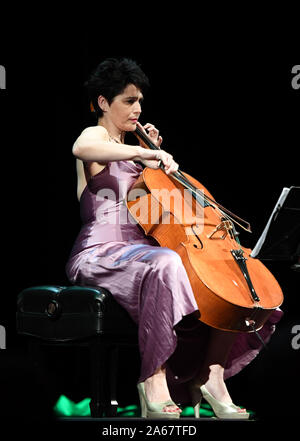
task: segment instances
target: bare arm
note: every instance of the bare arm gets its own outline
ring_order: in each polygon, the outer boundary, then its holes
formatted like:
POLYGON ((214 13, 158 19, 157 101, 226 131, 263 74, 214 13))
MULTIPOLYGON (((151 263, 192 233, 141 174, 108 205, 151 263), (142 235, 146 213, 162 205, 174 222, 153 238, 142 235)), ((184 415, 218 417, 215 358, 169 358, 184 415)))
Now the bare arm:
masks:
POLYGON ((90 127, 84 130, 75 142, 72 149, 74 156, 83 161, 95 161, 101 164, 105 164, 111 161, 128 160, 142 160, 145 156, 150 159, 155 159, 155 152, 147 151, 143 147, 139 146, 115 143, 110 141, 108 133, 104 127, 100 126, 96 126, 94 127, 90 127))
POLYGON ((83 161, 94 161, 104 165, 112 161, 130 160, 137 161, 148 161, 146 165, 152 168, 158 168, 160 159, 164 165, 166 173, 168 174, 174 171, 178 168, 178 164, 173 161, 172 155, 162 150, 157 151, 144 148, 140 146, 121 144, 111 142, 107 130, 101 126, 97 126, 93 127, 90 127, 84 130, 74 143, 72 151, 75 157, 83 161))

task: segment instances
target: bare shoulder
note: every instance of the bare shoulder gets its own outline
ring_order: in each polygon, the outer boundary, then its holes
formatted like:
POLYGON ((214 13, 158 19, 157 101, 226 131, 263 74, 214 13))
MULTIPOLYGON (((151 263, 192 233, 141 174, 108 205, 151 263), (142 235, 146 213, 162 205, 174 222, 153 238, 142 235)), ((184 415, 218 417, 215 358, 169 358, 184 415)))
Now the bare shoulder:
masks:
POLYGON ((102 126, 91 126, 93 127, 88 127, 82 131, 79 137, 80 139, 85 138, 90 139, 97 138, 98 140, 101 139, 105 141, 109 141, 109 135, 106 129, 102 126))

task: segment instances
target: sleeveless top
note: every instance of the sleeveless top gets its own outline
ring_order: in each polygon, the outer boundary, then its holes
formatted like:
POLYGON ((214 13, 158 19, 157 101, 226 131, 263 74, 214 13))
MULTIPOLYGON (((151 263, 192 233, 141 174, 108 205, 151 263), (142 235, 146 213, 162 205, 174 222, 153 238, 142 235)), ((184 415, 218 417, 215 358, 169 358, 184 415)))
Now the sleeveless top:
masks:
POLYGON ((127 194, 134 183, 139 176, 143 169, 141 165, 124 160, 110 162, 98 173, 90 178, 80 197, 80 214, 82 225, 71 252, 71 257, 85 249, 90 247, 108 242, 141 241, 149 244, 149 238, 147 239, 143 230, 136 222, 130 214, 125 203, 127 194))

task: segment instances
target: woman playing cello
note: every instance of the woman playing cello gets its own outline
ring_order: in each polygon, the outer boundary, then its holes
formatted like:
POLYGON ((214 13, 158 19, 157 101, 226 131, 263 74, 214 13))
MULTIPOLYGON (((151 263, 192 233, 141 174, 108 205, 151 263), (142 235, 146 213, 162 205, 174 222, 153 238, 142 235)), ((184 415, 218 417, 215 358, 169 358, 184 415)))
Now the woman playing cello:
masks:
MULTIPOLYGON (((170 175, 178 170, 178 165, 171 154, 161 149, 162 139, 157 128, 149 123, 142 126, 139 121, 143 96, 149 85, 147 77, 135 62, 125 59, 108 59, 99 64, 86 83, 92 105, 97 117, 97 125, 85 129, 74 142, 73 153, 76 158, 78 179, 77 195, 80 203, 82 226, 72 249, 66 268, 67 276, 72 283, 106 287, 138 325, 141 368, 138 387, 143 417, 162 418, 179 418, 181 411, 175 401, 186 399, 193 403, 195 417, 199 417, 199 407, 202 396, 209 402, 218 418, 249 418, 249 413, 233 404, 224 380, 237 373, 257 355, 262 346, 253 334, 223 331, 203 324, 198 319, 199 311, 189 279, 180 257, 175 251, 158 245, 154 238, 146 235, 140 226, 131 219, 125 203, 128 192, 143 170, 141 164, 156 170, 162 163, 166 174, 170 175), (125 133, 135 131, 138 126, 159 149, 154 151, 135 145, 125 144, 125 133), (107 197, 100 197, 104 188, 107 197)), ((276 322, 280 319, 281 311, 277 310, 272 314, 259 332, 266 341, 274 331, 276 322)))

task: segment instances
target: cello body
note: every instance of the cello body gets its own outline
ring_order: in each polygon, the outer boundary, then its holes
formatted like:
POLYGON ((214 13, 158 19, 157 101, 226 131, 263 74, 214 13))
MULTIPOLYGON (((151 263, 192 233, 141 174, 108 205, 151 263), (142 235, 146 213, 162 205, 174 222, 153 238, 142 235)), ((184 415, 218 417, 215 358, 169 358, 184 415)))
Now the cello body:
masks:
MULTIPOLYGON (((236 236, 232 234, 231 225, 224 220, 218 211, 211 205, 200 207, 198 202, 193 198, 187 196, 186 189, 182 184, 166 174, 162 169, 145 168, 128 194, 127 207, 130 213, 143 229, 146 235, 152 236, 160 246, 172 249, 179 255, 187 272, 200 313, 199 320, 208 325, 223 330, 239 332, 253 332, 260 329, 274 310, 283 303, 283 293, 277 281, 268 269, 257 259, 250 256, 251 250, 242 247, 236 240, 236 236)), ((183 173, 192 185, 213 200, 213 196, 195 179, 187 174, 183 173)))

